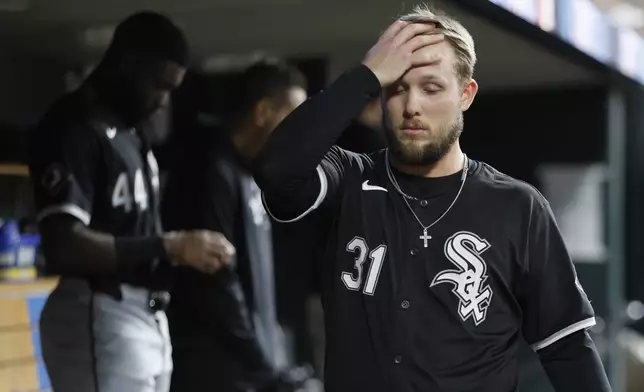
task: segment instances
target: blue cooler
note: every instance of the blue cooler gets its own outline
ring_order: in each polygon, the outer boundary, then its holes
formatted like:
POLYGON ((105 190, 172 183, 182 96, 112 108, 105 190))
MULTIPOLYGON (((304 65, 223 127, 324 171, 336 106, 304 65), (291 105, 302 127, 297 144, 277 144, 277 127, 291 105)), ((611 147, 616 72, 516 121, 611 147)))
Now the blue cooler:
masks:
POLYGON ((17 223, 12 220, 8 220, 0 228, 0 268, 11 268, 16 267, 21 238, 20 235, 17 223))
POLYGON ((36 259, 37 250, 40 243, 40 235, 36 234, 28 234, 20 235, 17 222, 11 220, 5 222, 0 228, 0 275, 6 278, 17 277, 28 277, 32 275, 36 259))
POLYGON ((37 251, 40 244, 40 234, 22 234, 20 237, 20 242, 16 259, 16 267, 21 268, 31 268, 35 266, 36 260, 37 251))

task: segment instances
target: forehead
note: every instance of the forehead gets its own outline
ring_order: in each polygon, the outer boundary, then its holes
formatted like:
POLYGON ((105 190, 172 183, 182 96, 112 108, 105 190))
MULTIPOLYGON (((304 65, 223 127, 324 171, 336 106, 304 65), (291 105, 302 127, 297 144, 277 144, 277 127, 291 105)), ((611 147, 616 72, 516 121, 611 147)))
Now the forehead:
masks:
POLYGON ((415 83, 428 78, 445 79, 449 80, 456 77, 455 67, 456 63, 456 55, 454 49, 446 40, 441 43, 434 45, 426 50, 430 53, 437 56, 439 60, 431 64, 411 68, 400 80, 404 83, 415 83))

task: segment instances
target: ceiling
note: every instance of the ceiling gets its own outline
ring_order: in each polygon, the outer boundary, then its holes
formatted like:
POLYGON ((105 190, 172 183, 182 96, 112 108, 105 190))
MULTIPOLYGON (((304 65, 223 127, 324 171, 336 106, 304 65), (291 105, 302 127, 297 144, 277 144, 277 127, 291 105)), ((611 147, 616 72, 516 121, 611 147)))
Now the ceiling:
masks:
POLYGON ((644 0, 592 0, 605 14, 609 15, 615 24, 622 27, 632 28, 642 36, 644 35, 644 0))
MULTIPOLYGON (((116 22, 136 10, 152 9, 168 13, 185 31, 190 40, 196 60, 202 61, 215 55, 244 53, 259 50, 282 55, 330 55, 336 68, 342 68, 360 60, 362 55, 397 14, 410 8, 403 8, 402 3, 383 0, 327 0, 323 2, 310 0, 183 0, 0 0, 0 44, 22 53, 35 53, 70 64, 81 64, 96 58, 109 40, 109 33, 116 22)), ((535 86, 555 84, 584 84, 598 82, 598 75, 559 57, 544 48, 514 35, 482 19, 458 10, 452 10, 475 37, 479 59, 477 77, 482 86, 497 88, 535 86)))

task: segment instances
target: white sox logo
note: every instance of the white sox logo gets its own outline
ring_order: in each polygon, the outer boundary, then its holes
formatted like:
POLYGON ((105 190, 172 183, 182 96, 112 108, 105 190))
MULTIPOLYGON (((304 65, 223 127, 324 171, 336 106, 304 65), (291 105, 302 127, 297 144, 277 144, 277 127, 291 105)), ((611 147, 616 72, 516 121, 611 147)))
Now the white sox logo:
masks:
POLYGON ((446 256, 459 270, 446 270, 437 274, 431 283, 430 287, 443 283, 451 283, 455 286, 452 291, 459 299, 458 313, 464 322, 471 317, 477 326, 485 320, 487 312, 493 293, 489 285, 482 286, 487 279, 487 266, 485 262, 480 256, 483 252, 490 248, 490 244, 476 234, 468 232, 458 232, 450 237, 445 243, 444 250, 446 256))

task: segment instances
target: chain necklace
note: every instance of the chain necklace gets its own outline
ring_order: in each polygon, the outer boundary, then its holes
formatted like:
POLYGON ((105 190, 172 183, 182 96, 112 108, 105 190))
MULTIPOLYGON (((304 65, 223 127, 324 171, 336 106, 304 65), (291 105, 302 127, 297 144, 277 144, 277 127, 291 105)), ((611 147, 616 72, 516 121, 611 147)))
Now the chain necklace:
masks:
POLYGON ((461 185, 454 199, 447 209, 433 222, 429 225, 425 226, 419 218, 407 200, 418 200, 417 198, 406 194, 400 187, 393 173, 388 157, 388 148, 385 152, 386 168, 389 179, 396 190, 402 196, 403 200, 416 220, 423 229, 423 234, 418 237, 422 240, 426 249, 428 246, 428 240, 432 239, 431 235, 428 235, 427 231, 441 220, 451 209, 455 204, 459 197, 463 189, 467 175, 469 163, 467 156, 463 153, 463 166, 461 178, 461 185))

